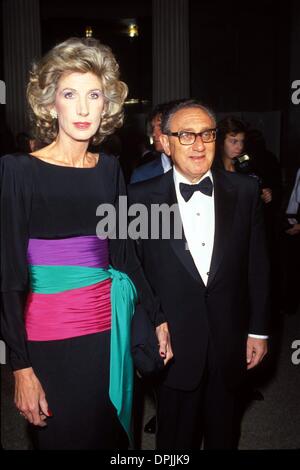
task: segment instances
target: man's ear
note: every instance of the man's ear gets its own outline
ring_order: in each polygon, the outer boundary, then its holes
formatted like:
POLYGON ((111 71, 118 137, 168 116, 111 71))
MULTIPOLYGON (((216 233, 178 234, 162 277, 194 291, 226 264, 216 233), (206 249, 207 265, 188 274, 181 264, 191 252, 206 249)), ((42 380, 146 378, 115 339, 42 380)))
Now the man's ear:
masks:
POLYGON ((159 136, 160 142, 164 150, 164 153, 169 156, 171 155, 170 147, 169 138, 166 134, 162 134, 159 136))

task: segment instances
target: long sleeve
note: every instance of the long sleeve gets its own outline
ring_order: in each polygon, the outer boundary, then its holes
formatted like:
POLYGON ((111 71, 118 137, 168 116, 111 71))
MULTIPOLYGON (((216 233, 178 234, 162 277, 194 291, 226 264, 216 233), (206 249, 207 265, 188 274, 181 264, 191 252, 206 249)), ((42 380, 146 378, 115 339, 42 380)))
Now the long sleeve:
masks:
POLYGON ((1 334, 9 349, 10 362, 13 370, 30 367, 26 343, 26 331, 23 317, 24 313, 24 303, 26 295, 28 279, 27 260, 28 228, 28 219, 30 208, 30 188, 25 186, 29 180, 23 168, 22 161, 18 161, 19 156, 9 155, 1 158, 0 163, 0 224, 1 288, 2 305, 1 312, 1 334))
MULTIPOLYGON (((145 276, 139 259, 136 252, 135 242, 130 238, 122 239, 119 236, 119 213, 124 209, 119 206, 119 196, 126 196, 126 188, 125 183, 121 169, 118 163, 116 161, 116 172, 115 177, 117 190, 117 194, 115 204, 117 217, 116 239, 110 239, 110 256, 112 264, 115 268, 126 273, 131 279, 136 287, 140 303, 146 311, 152 322, 156 327, 165 321, 165 317, 160 307, 160 301, 154 294, 145 276)), ((122 213, 122 219, 127 228, 127 214, 122 213)))

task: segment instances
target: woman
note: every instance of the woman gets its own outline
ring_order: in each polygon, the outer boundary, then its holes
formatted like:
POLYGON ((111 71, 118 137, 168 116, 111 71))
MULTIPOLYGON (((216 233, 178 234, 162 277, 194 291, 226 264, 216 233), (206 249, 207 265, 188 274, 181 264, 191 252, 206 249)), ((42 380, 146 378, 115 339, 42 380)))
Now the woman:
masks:
POLYGON ((113 449, 120 446, 126 432, 130 437, 130 425, 132 390, 132 366, 129 348, 129 328, 135 302, 138 295, 155 325, 163 324, 163 318, 139 267, 131 241, 96 237, 96 227, 99 220, 95 212, 101 203, 111 203, 117 208, 119 195, 126 194, 123 179, 117 160, 102 154, 94 154, 88 151, 89 144, 97 145, 116 128, 122 126, 123 116, 122 108, 127 92, 127 86, 119 80, 118 64, 109 48, 92 39, 83 40, 72 38, 56 46, 33 68, 27 90, 28 100, 34 117, 36 137, 49 145, 31 154, 11 155, 1 158, 1 286, 4 307, 2 333, 10 351, 11 362, 15 378, 15 402, 22 415, 33 424, 37 447, 41 449, 113 449))
MULTIPOLYGON (((217 140, 218 150, 215 165, 223 168, 227 171, 234 172, 236 171, 235 164, 235 159, 245 152, 245 143, 248 131, 247 125, 241 120, 233 116, 227 116, 218 123, 218 142, 217 140)), ((272 190, 266 187, 262 188, 261 197, 264 203, 268 203, 272 201, 272 190)))
POLYGON ((218 157, 221 161, 221 165, 228 171, 235 172, 234 159, 243 153, 245 146, 245 141, 247 128, 243 121, 239 119, 232 116, 228 116, 222 120, 218 124, 218 157))

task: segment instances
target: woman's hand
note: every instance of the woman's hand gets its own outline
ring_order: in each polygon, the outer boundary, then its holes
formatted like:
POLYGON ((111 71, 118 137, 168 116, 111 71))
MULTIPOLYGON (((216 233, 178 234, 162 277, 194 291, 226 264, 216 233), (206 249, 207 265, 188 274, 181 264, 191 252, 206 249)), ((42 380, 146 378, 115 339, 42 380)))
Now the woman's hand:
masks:
POLYGON ((170 336, 167 322, 165 322, 156 327, 156 334, 159 344, 159 352, 160 356, 164 359, 164 365, 166 365, 173 357, 173 353, 171 345, 170 336))
POLYGON ((267 204, 271 202, 272 200, 272 190, 269 188, 263 188, 262 191, 261 197, 264 203, 267 204))
POLYGON ((15 383, 15 404, 21 415, 25 418, 32 424, 42 427, 48 426, 45 421, 47 417, 52 416, 52 414, 48 409, 48 405, 43 388, 42 387, 32 368, 27 368, 14 371, 15 383))

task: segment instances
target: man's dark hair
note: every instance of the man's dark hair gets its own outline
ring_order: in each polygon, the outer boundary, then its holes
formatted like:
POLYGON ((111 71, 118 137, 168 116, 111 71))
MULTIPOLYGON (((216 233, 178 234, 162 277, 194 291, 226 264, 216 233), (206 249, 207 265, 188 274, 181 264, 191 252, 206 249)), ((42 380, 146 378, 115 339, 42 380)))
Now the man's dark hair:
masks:
POLYGON ((191 99, 184 99, 182 100, 177 100, 170 102, 165 110, 162 115, 161 129, 164 134, 168 134, 170 131, 170 122, 174 114, 179 111, 183 109, 194 108, 198 108, 200 109, 210 116, 214 123, 216 122, 215 114, 212 110, 197 100, 191 99))
POLYGON ((147 118, 147 135, 151 135, 153 131, 152 121, 157 117, 162 117, 173 104, 178 101, 177 99, 177 101, 173 101, 157 104, 148 115, 147 118))
POLYGON ((150 111, 150 112, 147 117, 147 121, 150 125, 151 123, 151 121, 158 116, 162 115, 164 111, 165 107, 167 103, 162 103, 157 105, 150 111))

